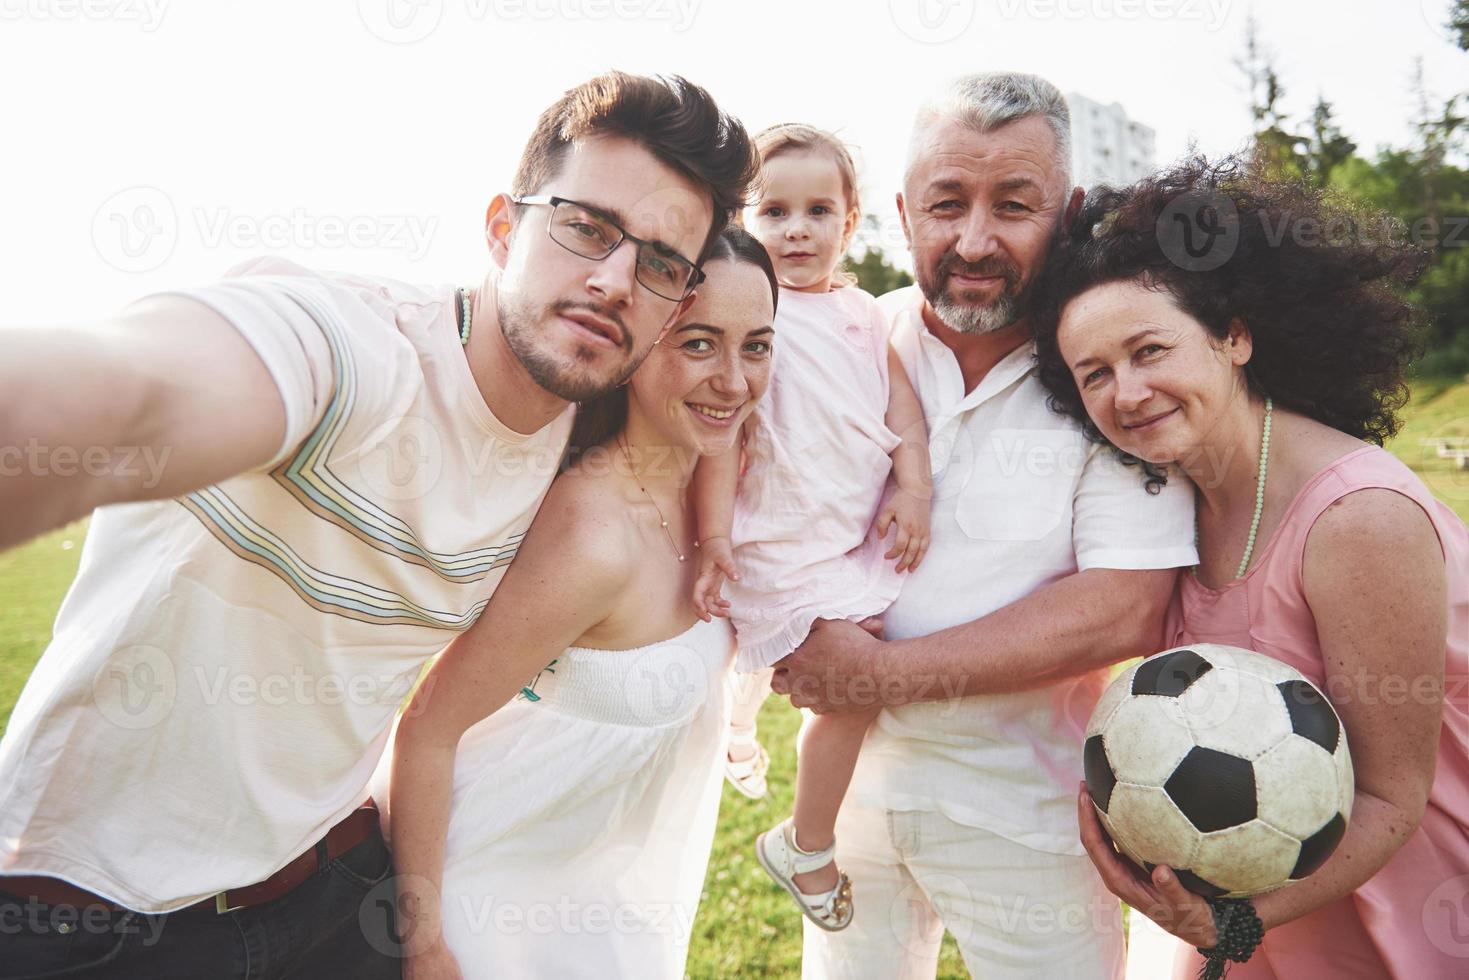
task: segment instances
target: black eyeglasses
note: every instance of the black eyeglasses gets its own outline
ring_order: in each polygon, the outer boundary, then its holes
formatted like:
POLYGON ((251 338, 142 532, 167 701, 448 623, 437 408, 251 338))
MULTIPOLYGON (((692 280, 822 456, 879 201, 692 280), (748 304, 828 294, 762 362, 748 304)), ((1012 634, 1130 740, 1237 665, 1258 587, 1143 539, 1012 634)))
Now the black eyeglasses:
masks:
POLYGON ((663 243, 645 241, 630 234, 617 223, 591 207, 558 196, 534 195, 511 199, 517 205, 548 205, 552 210, 547 230, 553 241, 574 254, 597 261, 607 259, 625 239, 637 246, 635 275, 638 282, 658 296, 675 301, 681 300, 705 278, 703 271, 663 243))

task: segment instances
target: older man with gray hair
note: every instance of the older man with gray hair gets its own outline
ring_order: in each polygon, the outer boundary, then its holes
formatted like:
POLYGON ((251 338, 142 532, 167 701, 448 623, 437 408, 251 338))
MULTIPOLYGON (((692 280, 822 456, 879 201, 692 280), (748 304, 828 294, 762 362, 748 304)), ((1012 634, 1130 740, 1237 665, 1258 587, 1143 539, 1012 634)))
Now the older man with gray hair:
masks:
POLYGON ((887 706, 869 733, 837 829, 837 860, 853 881, 855 921, 838 934, 806 926, 805 977, 932 978, 946 926, 975 977, 1117 978, 1123 971, 1124 943, 1118 903, 1106 892, 1079 844, 1075 814, 1085 724, 1113 663, 1156 650, 1178 567, 1195 564, 1192 498, 1179 480, 1150 495, 1140 470, 1086 439, 1075 423, 1051 412, 1034 370, 1029 316, 1047 249, 1082 190, 1069 184, 1069 110, 1055 86, 1031 74, 991 73, 960 78, 919 110, 898 207, 918 284, 882 297, 897 349, 925 407, 934 472, 932 549, 885 617, 885 642, 846 622, 819 622, 806 643, 778 666, 774 689, 817 711, 836 711, 880 697, 887 706))

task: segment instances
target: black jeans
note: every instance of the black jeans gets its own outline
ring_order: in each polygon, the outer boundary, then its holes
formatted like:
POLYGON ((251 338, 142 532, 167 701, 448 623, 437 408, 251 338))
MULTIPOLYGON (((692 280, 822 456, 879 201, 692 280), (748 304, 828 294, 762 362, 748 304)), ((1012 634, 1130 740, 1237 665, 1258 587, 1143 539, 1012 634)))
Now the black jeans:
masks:
POLYGON ((44 906, 0 891, 0 978, 108 978, 112 980, 193 980, 210 977, 231 980, 300 980, 337 977, 370 980, 400 979, 401 961, 392 922, 393 885, 390 856, 380 834, 374 835, 332 862, 286 896, 266 904, 223 914, 195 911, 158 915, 110 911, 103 907, 44 906))

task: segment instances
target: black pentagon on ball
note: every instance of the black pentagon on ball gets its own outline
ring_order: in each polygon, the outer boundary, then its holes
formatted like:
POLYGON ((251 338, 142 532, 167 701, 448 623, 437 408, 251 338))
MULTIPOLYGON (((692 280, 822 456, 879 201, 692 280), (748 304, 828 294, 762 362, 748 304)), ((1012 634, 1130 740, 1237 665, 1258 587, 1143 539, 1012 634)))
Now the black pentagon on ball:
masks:
POLYGON ((1139 665, 1134 674, 1130 692, 1135 695, 1155 695, 1175 697, 1180 696, 1196 681, 1214 667, 1192 650, 1182 649, 1145 661, 1139 665))
POLYGON ((1228 889, 1217 886, 1189 870, 1185 869, 1174 869, 1180 883, 1189 891, 1206 898, 1216 898, 1227 893, 1228 889))
POLYGON ((1111 794, 1116 782, 1116 777, 1106 757, 1102 735, 1098 734, 1087 739, 1084 746, 1084 772, 1087 789, 1097 807, 1105 813, 1109 804, 1111 794))
POLYGON ((1257 809, 1254 769, 1249 761, 1211 749, 1195 747, 1182 760, 1164 785, 1165 792, 1196 829, 1202 832, 1210 832, 1244 824, 1255 818, 1257 809))
POLYGON ((1319 690, 1305 680, 1297 679, 1282 682, 1277 685, 1288 710, 1294 733, 1320 745, 1329 753, 1335 752, 1340 736, 1340 722, 1334 711, 1319 690))
POLYGON ((1306 877, 1318 869, 1333 852, 1343 836, 1346 828, 1346 820, 1339 812, 1321 829, 1301 843, 1298 859, 1289 876, 1292 881, 1306 877))

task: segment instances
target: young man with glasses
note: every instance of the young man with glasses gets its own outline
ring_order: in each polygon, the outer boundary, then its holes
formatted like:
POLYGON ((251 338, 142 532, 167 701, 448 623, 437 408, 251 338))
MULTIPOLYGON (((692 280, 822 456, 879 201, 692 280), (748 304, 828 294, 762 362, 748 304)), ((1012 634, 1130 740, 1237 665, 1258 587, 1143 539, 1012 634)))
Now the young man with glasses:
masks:
POLYGON ((95 509, 80 570, 0 745, 0 978, 63 970, 71 977, 388 977, 400 973, 389 917, 388 858, 366 790, 396 708, 426 659, 474 622, 493 592, 552 479, 572 421, 569 403, 600 395, 624 381, 691 300, 701 258, 753 177, 754 158, 744 129, 692 83, 610 73, 574 88, 541 116, 511 186, 490 203, 485 223, 491 266, 479 289, 419 288, 375 277, 315 274, 282 260, 256 260, 216 285, 147 298, 106 322, 2 333, 0 446, 99 447, 115 460, 144 446, 168 461, 160 479, 32 473, 0 480, 0 547, 14 544, 95 509))

